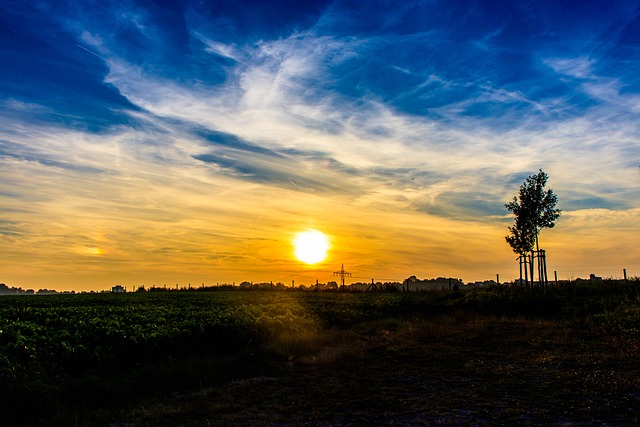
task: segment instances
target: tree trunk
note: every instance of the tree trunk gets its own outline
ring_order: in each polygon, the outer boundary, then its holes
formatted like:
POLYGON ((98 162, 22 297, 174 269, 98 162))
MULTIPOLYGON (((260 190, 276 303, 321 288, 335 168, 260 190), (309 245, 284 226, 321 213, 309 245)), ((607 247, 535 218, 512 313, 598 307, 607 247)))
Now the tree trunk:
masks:
POLYGON ((519 258, 520 276, 520 280, 519 285, 522 286, 523 278, 523 257, 521 254, 519 258))
POLYGON ((529 262, 529 266, 531 283, 531 287, 534 287, 535 285, 534 265, 534 259, 535 261, 534 255, 534 251, 531 251, 529 262))
POLYGON ((539 241, 538 237, 539 231, 536 231, 536 254, 538 263, 537 268, 538 272, 539 286, 541 289, 544 288, 544 284, 542 278, 542 265, 540 256, 539 241))

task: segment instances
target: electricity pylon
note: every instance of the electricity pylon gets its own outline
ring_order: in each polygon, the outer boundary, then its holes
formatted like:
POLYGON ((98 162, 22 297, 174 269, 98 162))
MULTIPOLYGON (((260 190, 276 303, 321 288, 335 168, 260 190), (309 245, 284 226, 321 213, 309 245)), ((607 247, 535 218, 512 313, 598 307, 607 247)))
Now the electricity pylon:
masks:
POLYGON ((336 272, 334 272, 334 276, 338 276, 342 278, 341 279, 342 285, 340 289, 344 290, 345 288, 345 277, 350 277, 352 276, 351 273, 345 271, 344 268, 344 264, 342 264, 341 269, 340 271, 336 272))

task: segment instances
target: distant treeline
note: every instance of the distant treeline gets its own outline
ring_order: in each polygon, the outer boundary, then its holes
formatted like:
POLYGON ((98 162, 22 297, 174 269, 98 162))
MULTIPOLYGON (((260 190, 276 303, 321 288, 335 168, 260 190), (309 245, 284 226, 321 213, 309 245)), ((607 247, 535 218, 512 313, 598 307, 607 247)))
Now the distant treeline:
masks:
MULTIPOLYGON (((94 293, 156 292, 201 292, 235 290, 262 291, 328 291, 369 292, 373 291, 388 292, 460 291, 465 291, 478 288, 488 288, 496 286, 519 287, 533 286, 517 280, 507 283, 499 283, 494 280, 464 284, 461 279, 440 277, 432 279, 418 279, 413 275, 401 282, 394 281, 380 282, 357 282, 342 286, 334 281, 323 283, 287 285, 281 282, 253 282, 245 281, 238 284, 234 283, 224 283, 212 285, 203 284, 196 286, 192 285, 182 286, 152 285, 148 287, 144 285, 132 285, 129 290, 121 285, 117 285, 108 290, 83 292, 67 291, 60 292, 55 290, 43 289, 35 290, 16 287, 10 287, 0 282, 0 295, 36 295, 59 294, 94 293)), ((631 277, 627 279, 615 279, 598 277, 592 274, 589 279, 581 279, 550 281, 548 286, 564 286, 572 284, 583 285, 593 284, 637 282, 640 278, 636 277, 631 277)))
MULTIPOLYGON (((0 295, 30 295, 41 294, 39 295, 48 294, 54 294, 59 293, 58 291, 45 289, 40 289, 36 291, 29 289, 25 290, 19 287, 10 287, 3 283, 0 283, 0 295)), ((63 293, 76 293, 73 291, 68 292, 63 293)))

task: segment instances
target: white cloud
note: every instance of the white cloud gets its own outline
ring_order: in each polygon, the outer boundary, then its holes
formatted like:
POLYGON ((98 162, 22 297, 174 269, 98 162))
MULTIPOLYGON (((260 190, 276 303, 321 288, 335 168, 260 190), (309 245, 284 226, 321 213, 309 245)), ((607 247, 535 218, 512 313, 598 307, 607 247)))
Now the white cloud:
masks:
POLYGON ((592 59, 585 57, 579 57, 577 58, 550 58, 543 61, 543 63, 552 68, 556 73, 579 79, 588 79, 593 77, 593 67, 596 62, 592 59))
MULTIPOLYGON (((246 63, 236 66, 236 76, 221 87, 212 88, 184 86, 146 74, 140 69, 121 62, 112 68, 107 80, 133 102, 158 115, 186 121, 239 136, 246 140, 274 150, 287 149, 309 150, 321 152, 361 171, 362 200, 383 200, 391 195, 411 199, 437 200, 439 194, 461 190, 505 194, 513 190, 499 184, 499 177, 534 172, 541 167, 550 172, 554 181, 572 192, 587 182, 594 186, 617 181, 624 187, 629 187, 619 177, 625 172, 619 168, 636 127, 613 121, 602 127, 598 116, 614 113, 601 109, 564 122, 546 121, 545 127, 535 128, 535 120, 507 131, 490 129, 481 119, 462 116, 447 106, 452 123, 447 125, 422 117, 404 115, 374 99, 361 98, 357 104, 323 88, 327 62, 357 54, 357 49, 348 42, 324 38, 315 39, 309 34, 244 48, 246 63), (377 176, 368 172, 377 168, 405 168, 439 173, 442 177, 438 184, 420 188, 410 186, 409 195, 402 182, 388 182, 378 189, 377 176)), ((584 85, 602 98, 615 99, 617 106, 634 104, 633 97, 616 95, 615 86, 603 87, 592 74, 593 61, 580 58, 576 60, 547 60, 557 72, 593 79, 584 85)), ((517 102, 531 105, 537 110, 546 112, 547 106, 528 100, 522 93, 484 86, 483 95, 472 102, 489 101, 499 103, 517 102)))
POLYGON ((206 45, 205 52, 216 55, 236 61, 241 61, 242 54, 235 46, 231 44, 227 44, 213 40, 208 37, 197 31, 192 31, 192 36, 206 45))

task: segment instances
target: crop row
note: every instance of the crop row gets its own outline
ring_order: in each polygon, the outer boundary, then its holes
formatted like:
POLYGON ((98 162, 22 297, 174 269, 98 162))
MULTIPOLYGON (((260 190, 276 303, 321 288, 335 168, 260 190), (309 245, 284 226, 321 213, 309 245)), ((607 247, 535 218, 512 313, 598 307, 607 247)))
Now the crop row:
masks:
POLYGON ((5 360, 24 363, 34 362, 48 364, 66 369, 95 369, 129 361, 133 358, 151 358, 170 353, 176 355, 201 351, 219 353, 232 352, 253 342, 273 339, 285 334, 303 334, 333 323, 356 322, 384 311, 384 302, 393 305, 393 298, 379 298, 368 301, 352 296, 322 296, 318 298, 303 298, 299 294, 265 293, 214 292, 210 293, 50 296, 26 297, 3 297, 0 301, 0 355, 5 360))

